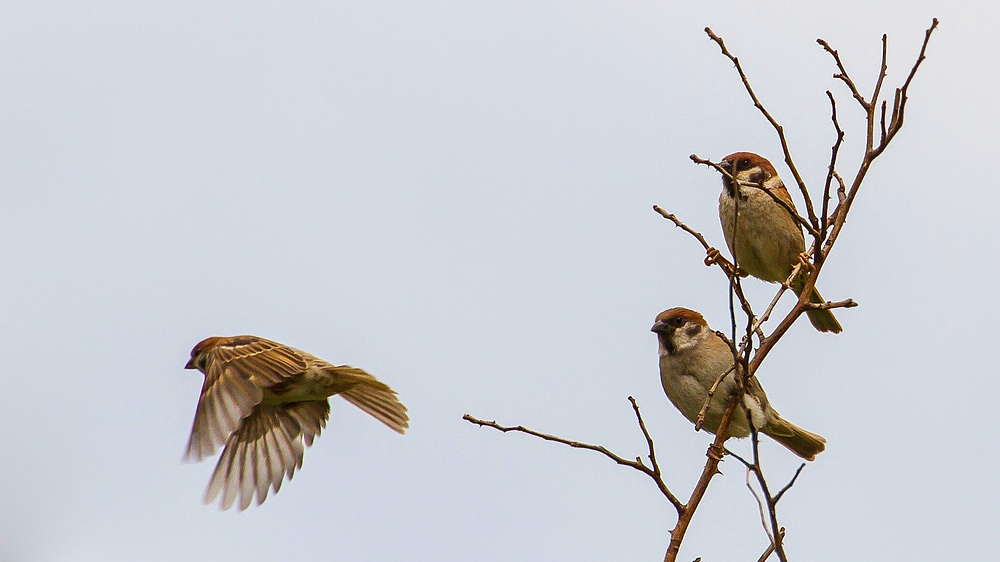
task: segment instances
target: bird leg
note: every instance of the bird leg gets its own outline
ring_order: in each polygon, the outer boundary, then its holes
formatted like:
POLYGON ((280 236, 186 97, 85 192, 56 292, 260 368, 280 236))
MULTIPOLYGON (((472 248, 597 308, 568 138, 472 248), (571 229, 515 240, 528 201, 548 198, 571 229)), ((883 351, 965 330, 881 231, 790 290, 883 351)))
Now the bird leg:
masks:
POLYGON ((813 266, 810 260, 810 256, 808 252, 801 252, 798 256, 798 262, 801 267, 803 274, 807 275, 811 273, 813 269, 813 266))

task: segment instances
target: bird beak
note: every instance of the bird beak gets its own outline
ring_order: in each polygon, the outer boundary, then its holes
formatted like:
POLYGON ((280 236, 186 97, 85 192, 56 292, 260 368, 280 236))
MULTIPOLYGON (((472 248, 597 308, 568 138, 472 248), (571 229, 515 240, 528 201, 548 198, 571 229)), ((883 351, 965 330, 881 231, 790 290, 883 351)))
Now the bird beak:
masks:
POLYGON ((665 333, 667 330, 667 326, 664 322, 660 321, 656 321, 652 327, 650 331, 657 333, 665 333))
POLYGON ((723 161, 719 163, 719 166, 728 173, 732 173, 732 163, 728 161, 723 161))
POLYGON ((194 358, 192 357, 186 364, 184 368, 187 369, 195 369, 194 358))

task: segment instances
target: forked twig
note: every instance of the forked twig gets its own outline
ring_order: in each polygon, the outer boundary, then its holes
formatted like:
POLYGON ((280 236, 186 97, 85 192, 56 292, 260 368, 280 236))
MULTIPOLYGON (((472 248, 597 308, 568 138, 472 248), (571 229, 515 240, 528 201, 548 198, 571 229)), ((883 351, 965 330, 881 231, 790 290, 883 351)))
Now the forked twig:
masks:
POLYGON ((633 397, 629 396, 629 400, 632 406, 642 432, 649 448, 649 457, 651 466, 646 466, 638 456, 635 460, 627 459, 612 452, 603 446, 571 440, 556 436, 539 432, 520 425, 516 426, 503 426, 494 421, 481 420, 468 414, 464 415, 462 419, 482 427, 489 427, 505 433, 510 432, 521 432, 548 441, 560 443, 570 447, 594 451, 603 455, 620 465, 630 467, 652 478, 661 492, 674 506, 679 514, 684 509, 684 505, 669 489, 664 482, 658 465, 655 459, 655 453, 652 440, 643 421, 638 407, 633 397))

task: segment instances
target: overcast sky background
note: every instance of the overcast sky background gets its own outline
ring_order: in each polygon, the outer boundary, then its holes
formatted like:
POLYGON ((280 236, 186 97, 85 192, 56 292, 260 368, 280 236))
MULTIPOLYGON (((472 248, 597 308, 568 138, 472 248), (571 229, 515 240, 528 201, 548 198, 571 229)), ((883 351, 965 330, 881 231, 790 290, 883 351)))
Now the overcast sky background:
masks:
MULTIPOLYGON (((703 465, 709 435, 695 432, 661 393, 652 320, 660 310, 679 305, 701 310, 716 329, 728 322, 725 278, 702 264, 701 246, 650 210, 654 202, 679 215, 721 248, 717 173, 689 162, 691 152, 716 159, 740 149, 762 153, 791 181, 773 132, 749 101, 731 65, 701 30, 710 25, 740 58, 763 101, 786 128, 799 170, 819 190, 833 138, 825 89, 837 94, 846 135, 842 172, 851 173, 863 140, 862 117, 815 38, 832 42, 865 93, 872 89, 882 32, 889 33, 889 91, 906 77, 932 16, 942 19, 912 90, 904 129, 872 170, 819 285, 827 299, 855 298, 862 306, 838 312, 844 334, 820 335, 804 320, 794 327, 758 373, 774 405, 788 419, 828 438, 828 450, 808 466, 779 507, 789 555, 799 561, 985 559, 1000 558, 996 438, 997 184, 996 24, 1000 9, 995 3, 845 2, 823 11, 784 1, 753 4, 640 2, 35 2, 0 4, 0 359, 5 400, 0 412, 0 561, 259 560, 660 560, 676 515, 648 478, 594 454, 462 422, 464 413, 604 445, 628 458, 646 453, 626 397, 636 396, 653 434, 669 486, 686 499, 703 465), (203 377, 182 369, 192 346, 206 336, 261 335, 371 372, 396 389, 411 413, 411 432, 400 437, 337 397, 324 435, 306 452, 303 470, 262 506, 228 513, 199 503, 215 461, 180 463, 203 377)), ((727 459, 694 520, 679 559, 755 560, 767 544, 740 465, 727 459)), ((762 445, 766 471, 776 486, 790 478, 799 460, 770 440, 762 445)), ((775 288, 748 280, 750 295, 762 310, 775 288)))

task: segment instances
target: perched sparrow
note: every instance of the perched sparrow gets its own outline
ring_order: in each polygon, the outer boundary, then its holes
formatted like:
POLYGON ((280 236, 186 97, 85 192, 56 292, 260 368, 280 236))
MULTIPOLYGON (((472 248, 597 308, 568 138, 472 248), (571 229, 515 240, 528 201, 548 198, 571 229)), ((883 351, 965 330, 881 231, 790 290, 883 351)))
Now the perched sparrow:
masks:
MULTIPOLYGON (((727 244, 741 268, 751 275, 768 282, 784 282, 805 250, 804 238, 800 227, 786 209, 760 188, 760 184, 794 210, 794 205, 782 181, 769 161, 758 155, 747 152, 738 152, 725 157, 720 165, 739 182, 739 215, 736 227, 740 236, 734 234, 734 217, 737 207, 733 182, 723 175, 723 188, 719 201, 720 219, 727 244)), ((806 312, 814 327, 821 332, 840 333, 843 329, 830 310, 810 310, 806 312)), ((791 284, 791 288, 797 295, 801 294, 806 278, 806 274, 798 274, 791 284)), ((814 287, 809 297, 810 302, 821 303, 825 301, 814 287)))
MULTIPOLYGON (((729 345, 717 334, 710 329, 700 313, 684 308, 673 308, 658 314, 651 330, 657 334, 659 345, 659 363, 661 382, 667 397, 688 420, 695 423, 708 397, 708 392, 718 377, 733 365, 733 356, 729 345)), ((741 406, 731 418, 727 433, 733 437, 747 437, 750 433, 747 412, 757 430, 771 437, 805 460, 812 460, 825 449, 825 439, 784 420, 770 405, 765 393, 756 378, 751 378, 741 406)), ((727 405, 727 399, 736 391, 736 375, 730 371, 719 385, 706 412, 703 428, 715 434, 727 405)))
POLYGON ((305 352, 255 336, 244 335, 229 337, 210 337, 196 344, 185 369, 199 369, 205 377, 185 458, 199 460, 213 454, 218 446, 225 445, 204 496, 205 503, 211 503, 222 493, 221 509, 231 508, 238 494, 240 510, 247 508, 256 493, 258 505, 266 499, 270 486, 277 493, 285 476, 292 478, 296 468, 301 468, 304 446, 310 446, 326 424, 330 409, 327 397, 338 394, 402 435, 408 426, 407 409, 398 401, 395 391, 363 370, 348 366, 336 366, 305 352))

